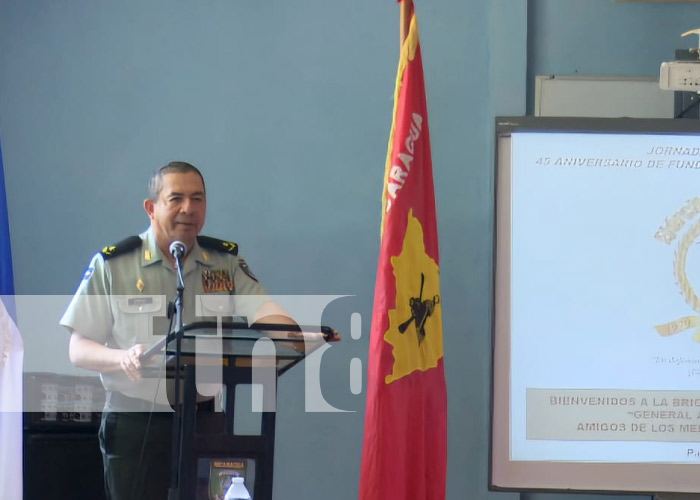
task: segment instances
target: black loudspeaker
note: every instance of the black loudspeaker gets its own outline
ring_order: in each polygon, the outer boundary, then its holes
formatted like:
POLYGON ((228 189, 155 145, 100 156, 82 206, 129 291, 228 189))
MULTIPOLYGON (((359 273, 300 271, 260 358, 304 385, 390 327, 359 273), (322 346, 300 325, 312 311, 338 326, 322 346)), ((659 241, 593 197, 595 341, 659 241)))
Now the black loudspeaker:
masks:
POLYGON ((102 461, 97 435, 92 433, 34 433, 24 432, 24 500, 44 500, 49 498, 53 500, 105 500, 102 461))

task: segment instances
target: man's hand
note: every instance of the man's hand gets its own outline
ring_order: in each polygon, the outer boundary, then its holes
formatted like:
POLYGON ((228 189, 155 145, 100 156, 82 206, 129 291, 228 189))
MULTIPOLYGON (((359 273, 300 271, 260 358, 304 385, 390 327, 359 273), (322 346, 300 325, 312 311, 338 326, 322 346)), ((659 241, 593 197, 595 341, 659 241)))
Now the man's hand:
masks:
POLYGON ((120 349, 110 348, 81 335, 74 331, 71 336, 69 347, 70 360, 75 366, 103 373, 108 373, 122 371, 133 381, 141 380, 141 362, 140 358, 145 351, 145 345, 137 344, 127 349, 120 349))
POLYGON ((141 363, 140 359, 145 351, 145 346, 142 344, 137 344, 124 351, 120 363, 121 368, 132 381, 138 381, 142 378, 141 371, 141 363))

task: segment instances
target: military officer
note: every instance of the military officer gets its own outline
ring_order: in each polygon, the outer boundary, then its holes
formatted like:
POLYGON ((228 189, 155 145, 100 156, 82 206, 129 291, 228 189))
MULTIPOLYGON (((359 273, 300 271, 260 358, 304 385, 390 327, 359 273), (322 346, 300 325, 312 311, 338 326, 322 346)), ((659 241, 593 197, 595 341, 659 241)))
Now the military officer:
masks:
POLYGON ((171 385, 156 378, 142 377, 143 352, 169 331, 168 306, 176 298, 176 277, 175 260, 168 250, 173 240, 185 243, 183 317, 185 324, 217 317, 244 316, 251 322, 294 324, 286 311, 272 301, 238 253, 237 244, 199 235, 206 216, 206 195, 203 177, 197 168, 186 162, 172 162, 154 173, 149 186, 149 198, 143 202, 150 221, 149 230, 105 248, 93 257, 74 296, 59 323, 70 331, 69 356, 74 365, 99 372, 107 394, 99 435, 104 465, 106 494, 110 500, 165 499, 168 492, 172 433, 171 385))

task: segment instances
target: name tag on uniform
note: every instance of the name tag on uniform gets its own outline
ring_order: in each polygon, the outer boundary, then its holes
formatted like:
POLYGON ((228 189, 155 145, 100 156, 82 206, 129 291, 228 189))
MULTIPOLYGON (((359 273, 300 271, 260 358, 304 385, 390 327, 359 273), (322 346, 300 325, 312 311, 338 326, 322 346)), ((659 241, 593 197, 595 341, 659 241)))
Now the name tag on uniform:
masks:
POLYGON ((231 292, 235 291, 235 285, 233 279, 231 278, 228 270, 212 270, 206 269, 202 271, 202 281, 204 293, 231 292))
POLYGON ((128 306, 139 306, 150 305, 154 302, 152 297, 137 297, 135 298, 129 298, 127 302, 128 306))

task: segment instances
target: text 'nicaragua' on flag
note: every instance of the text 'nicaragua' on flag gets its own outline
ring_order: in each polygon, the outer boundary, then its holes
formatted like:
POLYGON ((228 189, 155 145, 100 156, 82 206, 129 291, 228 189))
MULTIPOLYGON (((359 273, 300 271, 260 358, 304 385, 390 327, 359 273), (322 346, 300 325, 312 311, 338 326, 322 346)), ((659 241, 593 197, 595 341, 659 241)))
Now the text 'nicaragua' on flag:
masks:
POLYGON ((425 89, 417 23, 411 4, 409 12, 411 26, 402 45, 395 93, 394 114, 384 177, 382 235, 376 282, 369 354, 367 403, 359 496, 359 500, 444 500, 447 456, 447 400, 443 361, 442 323, 437 226, 425 89))

